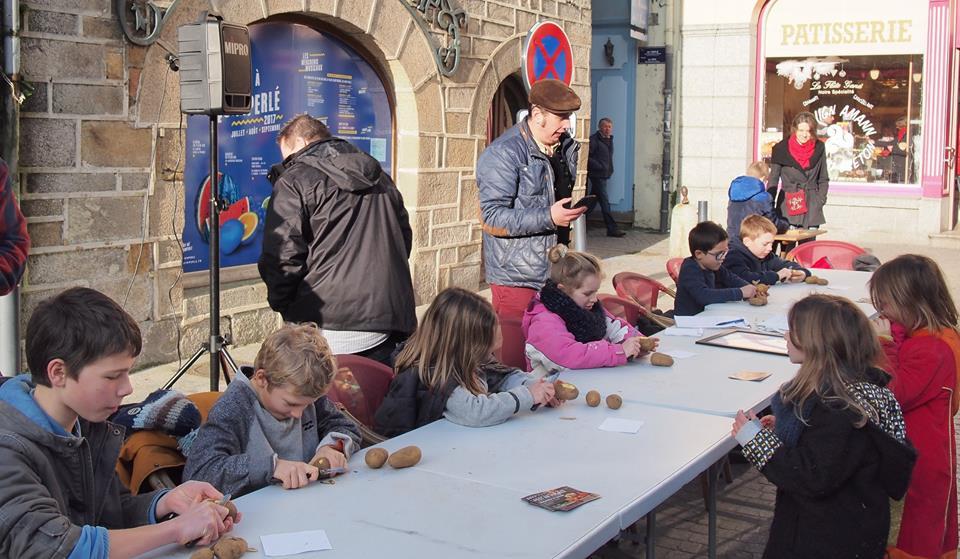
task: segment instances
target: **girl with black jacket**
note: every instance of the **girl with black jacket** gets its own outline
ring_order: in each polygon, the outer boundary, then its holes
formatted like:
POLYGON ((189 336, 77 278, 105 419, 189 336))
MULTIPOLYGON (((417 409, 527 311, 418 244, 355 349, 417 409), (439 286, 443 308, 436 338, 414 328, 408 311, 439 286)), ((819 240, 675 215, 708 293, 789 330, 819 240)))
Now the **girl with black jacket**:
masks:
POLYGON ((902 499, 906 491, 917 454, 906 439, 902 410, 891 392, 885 386, 891 377, 873 366, 882 359, 881 348, 865 315, 847 299, 826 295, 812 295, 795 304, 788 315, 789 331, 786 336, 790 361, 801 365, 795 377, 780 388, 772 403, 774 415, 758 419, 752 414, 738 413, 731 432, 743 446, 743 454, 777 489, 774 517, 764 559, 835 558, 879 559, 884 556, 890 523, 890 499, 902 499))

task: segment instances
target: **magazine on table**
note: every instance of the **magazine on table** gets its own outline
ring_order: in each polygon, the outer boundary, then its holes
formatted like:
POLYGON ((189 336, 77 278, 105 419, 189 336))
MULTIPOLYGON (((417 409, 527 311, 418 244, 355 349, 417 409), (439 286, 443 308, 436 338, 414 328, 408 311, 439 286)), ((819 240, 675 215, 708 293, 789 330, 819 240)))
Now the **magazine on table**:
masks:
POLYGON ((533 505, 552 511, 569 511, 593 500, 600 499, 599 495, 574 489, 568 486, 561 487, 537 493, 523 497, 523 500, 533 505))

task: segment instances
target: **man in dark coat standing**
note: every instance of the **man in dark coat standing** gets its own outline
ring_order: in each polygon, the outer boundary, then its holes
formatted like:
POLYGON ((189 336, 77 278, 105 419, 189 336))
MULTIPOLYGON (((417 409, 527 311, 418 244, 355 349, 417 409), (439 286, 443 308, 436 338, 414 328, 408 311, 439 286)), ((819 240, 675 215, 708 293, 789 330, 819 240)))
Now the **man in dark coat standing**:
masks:
POLYGON ((613 127, 612 119, 602 118, 598 124, 598 130, 589 137, 589 151, 587 184, 588 194, 597 196, 600 207, 607 231, 607 236, 614 237, 622 237, 626 234, 619 230, 611 214, 606 188, 606 182, 613 173, 613 156, 614 150, 612 133, 613 127))
POLYGON ((313 322, 320 326, 334 354, 357 354, 389 364, 390 353, 416 328, 415 301, 408 260, 412 245, 412 232, 400 191, 374 158, 342 139, 333 137, 322 122, 304 113, 289 121, 277 135, 283 160, 271 170, 272 194, 266 216, 264 242, 258 266, 261 277, 267 286, 269 305, 289 322, 313 322))

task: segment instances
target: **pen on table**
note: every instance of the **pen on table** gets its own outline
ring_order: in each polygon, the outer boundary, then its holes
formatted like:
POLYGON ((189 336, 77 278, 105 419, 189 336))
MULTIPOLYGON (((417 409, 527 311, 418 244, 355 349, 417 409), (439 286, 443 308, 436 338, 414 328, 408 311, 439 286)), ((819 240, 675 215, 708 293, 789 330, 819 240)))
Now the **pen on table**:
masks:
POLYGON ((742 319, 739 319, 727 321, 717 323, 716 326, 725 326, 732 325, 740 323, 745 323, 744 319, 740 318, 742 319))

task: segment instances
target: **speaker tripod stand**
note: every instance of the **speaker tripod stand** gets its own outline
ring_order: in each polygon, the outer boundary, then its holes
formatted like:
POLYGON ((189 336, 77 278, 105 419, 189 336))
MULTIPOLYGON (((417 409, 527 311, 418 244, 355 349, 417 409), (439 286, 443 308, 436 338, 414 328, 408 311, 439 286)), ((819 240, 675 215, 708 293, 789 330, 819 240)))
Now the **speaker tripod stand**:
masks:
POLYGON ((219 391, 219 383, 221 371, 227 383, 231 381, 229 368, 235 376, 240 369, 226 348, 231 342, 230 337, 221 335, 220 328, 220 229, 219 216, 224 203, 220 196, 220 182, 218 174, 218 116, 209 114, 210 124, 210 170, 209 181, 210 185, 209 250, 209 292, 210 308, 209 341, 202 344, 186 363, 168 380, 162 389, 169 390, 203 355, 210 353, 210 391, 219 391))

